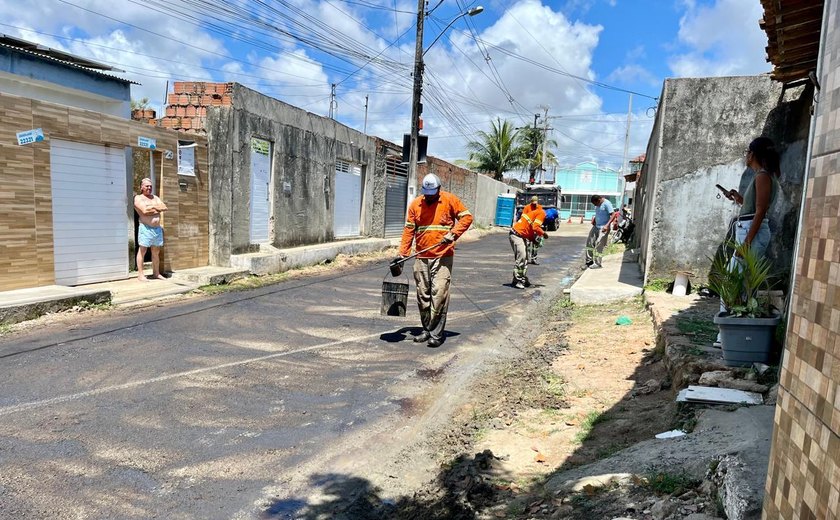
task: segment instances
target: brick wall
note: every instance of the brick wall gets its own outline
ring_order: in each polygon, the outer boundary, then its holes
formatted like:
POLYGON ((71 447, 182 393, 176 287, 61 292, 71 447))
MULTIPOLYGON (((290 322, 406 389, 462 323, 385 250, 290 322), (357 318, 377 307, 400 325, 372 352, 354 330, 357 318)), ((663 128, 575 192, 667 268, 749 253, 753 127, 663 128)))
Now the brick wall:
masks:
MULTIPOLYGON (((0 291, 54 284, 52 208, 52 192, 50 172, 50 142, 52 138, 124 148, 135 145, 140 135, 156 139, 160 157, 163 150, 177 150, 177 139, 187 137, 200 144, 196 149, 197 177, 178 176, 176 160, 160 160, 158 173, 164 180, 158 184, 169 209, 163 217, 166 230, 165 268, 174 270, 207 265, 209 252, 208 188, 208 168, 206 140, 200 136, 188 136, 149 125, 99 113, 0 93, 0 168, 3 184, 0 190, 0 291), (43 128, 45 141, 18 147, 15 132, 31 128, 43 128)), ((128 226, 132 200, 128 197, 126 209, 126 248, 133 241, 128 226)), ((137 193, 138 186, 132 186, 131 192, 137 193)))
POLYGON ((232 106, 233 83, 183 82, 175 82, 172 93, 168 94, 164 117, 159 119, 159 125, 164 128, 174 129, 192 133, 205 133, 207 109, 214 106, 232 106))
POLYGON ((830 1, 827 11, 828 21, 820 81, 822 86, 816 107, 816 123, 800 237, 791 315, 786 341, 764 506, 764 519, 807 519, 819 520, 840 518, 840 370, 840 168, 840 76, 836 73, 840 65, 840 17, 840 1, 830 1))

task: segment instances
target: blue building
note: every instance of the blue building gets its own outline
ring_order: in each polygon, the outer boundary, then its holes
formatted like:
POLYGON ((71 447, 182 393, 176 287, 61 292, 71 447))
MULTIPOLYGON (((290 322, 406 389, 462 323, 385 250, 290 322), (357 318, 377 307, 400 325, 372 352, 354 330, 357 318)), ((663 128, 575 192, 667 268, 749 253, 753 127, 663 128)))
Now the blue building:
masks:
POLYGON ((586 221, 594 216, 595 209, 590 200, 592 195, 602 195, 611 202, 616 209, 621 207, 624 180, 618 171, 608 168, 602 168, 593 162, 583 162, 573 167, 567 168, 558 168, 555 175, 555 182, 562 188, 563 200, 559 209, 561 219, 578 218, 582 216, 586 221))
POLYGON ((0 92, 126 118, 130 118, 131 81, 111 75, 108 71, 123 72, 112 67, 54 49, 6 35, 0 34, 0 92))

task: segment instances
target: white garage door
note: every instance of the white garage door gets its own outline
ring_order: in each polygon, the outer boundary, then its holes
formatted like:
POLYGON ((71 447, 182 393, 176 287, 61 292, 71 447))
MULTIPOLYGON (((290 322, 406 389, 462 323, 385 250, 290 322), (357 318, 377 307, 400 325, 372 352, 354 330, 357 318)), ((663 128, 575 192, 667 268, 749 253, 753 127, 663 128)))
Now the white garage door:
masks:
POLYGON ((128 262, 126 182, 126 166, 124 149, 57 140, 51 140, 51 173, 55 271, 56 285, 74 285, 126 278, 128 274, 128 262))
POLYGON ((269 223, 270 219, 271 143, 265 140, 251 138, 251 187, 250 210, 250 243, 255 244, 266 243, 270 241, 270 232, 269 223))
POLYGON ((336 160, 334 216, 334 237, 345 237, 360 236, 361 191, 361 165, 348 163, 344 161, 336 160))

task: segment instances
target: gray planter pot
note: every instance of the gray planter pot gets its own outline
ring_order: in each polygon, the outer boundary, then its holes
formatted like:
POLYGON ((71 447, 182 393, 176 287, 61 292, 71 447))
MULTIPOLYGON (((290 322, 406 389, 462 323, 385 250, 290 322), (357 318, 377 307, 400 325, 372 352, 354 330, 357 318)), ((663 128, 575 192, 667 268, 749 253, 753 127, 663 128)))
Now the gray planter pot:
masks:
POLYGON ((765 318, 730 317, 727 313, 720 313, 714 317, 714 323, 719 326, 721 334, 721 347, 725 364, 734 367, 747 367, 756 362, 769 364, 775 329, 781 320, 780 316, 765 318))

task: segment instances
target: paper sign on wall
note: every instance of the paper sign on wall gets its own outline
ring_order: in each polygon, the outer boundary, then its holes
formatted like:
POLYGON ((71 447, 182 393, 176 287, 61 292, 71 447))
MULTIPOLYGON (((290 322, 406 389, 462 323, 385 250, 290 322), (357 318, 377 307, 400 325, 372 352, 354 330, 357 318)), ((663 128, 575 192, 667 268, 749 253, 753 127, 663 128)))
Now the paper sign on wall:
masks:
POLYGON ((18 142, 18 145, 25 145, 30 144, 36 142, 40 142, 44 140, 44 136, 42 128, 38 128, 22 132, 19 132, 16 134, 18 142))
POLYGON ((156 140, 148 137, 138 136, 138 147, 152 149, 152 150, 156 149, 156 140))
POLYGON ((189 141, 178 140, 178 174, 180 175, 195 176, 195 153, 196 143, 189 141))

